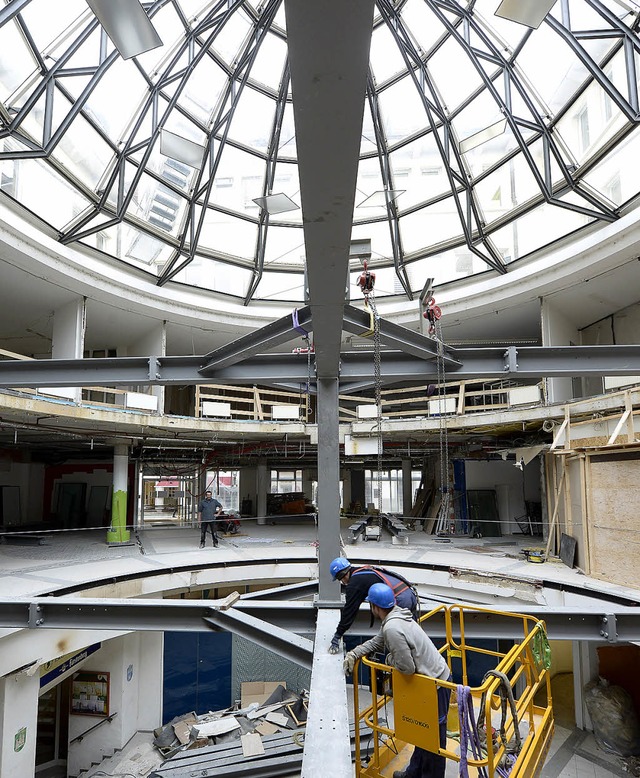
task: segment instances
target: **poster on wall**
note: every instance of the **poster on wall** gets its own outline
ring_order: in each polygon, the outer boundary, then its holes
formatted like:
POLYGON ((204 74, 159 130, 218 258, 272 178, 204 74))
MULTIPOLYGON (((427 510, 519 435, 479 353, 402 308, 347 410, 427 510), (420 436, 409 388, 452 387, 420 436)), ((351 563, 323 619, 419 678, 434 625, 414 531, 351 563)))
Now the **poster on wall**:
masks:
POLYGON ((73 676, 70 705, 72 714, 98 716, 109 716, 109 673, 104 672, 81 671, 73 676))

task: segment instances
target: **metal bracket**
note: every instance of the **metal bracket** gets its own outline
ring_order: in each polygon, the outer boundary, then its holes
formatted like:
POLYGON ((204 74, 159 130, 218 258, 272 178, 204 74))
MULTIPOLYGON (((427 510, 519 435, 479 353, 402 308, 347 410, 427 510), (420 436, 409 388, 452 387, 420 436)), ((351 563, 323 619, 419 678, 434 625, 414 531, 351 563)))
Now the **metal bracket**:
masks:
POLYGON ((504 353, 504 372, 513 373, 518 372, 518 367, 517 356, 518 354, 516 346, 509 346, 504 353))
POLYGON ((28 606, 29 608, 28 628, 35 628, 43 625, 44 621, 43 610, 41 605, 32 601, 28 606))
POLYGON ((600 631, 600 635, 605 638, 608 642, 613 643, 617 642, 618 635, 617 628, 617 620, 615 614, 607 614, 601 617, 601 623, 602 627, 600 631))

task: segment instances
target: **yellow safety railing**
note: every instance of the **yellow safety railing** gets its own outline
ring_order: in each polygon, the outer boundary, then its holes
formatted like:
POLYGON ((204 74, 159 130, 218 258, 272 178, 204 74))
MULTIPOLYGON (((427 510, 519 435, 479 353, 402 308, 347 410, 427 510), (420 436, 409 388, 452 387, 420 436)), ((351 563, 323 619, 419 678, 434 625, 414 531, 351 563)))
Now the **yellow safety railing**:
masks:
POLYGON ((446 638, 440 650, 465 696, 464 704, 473 712, 482 746, 478 753, 461 753, 456 694, 458 684, 418 675, 404 675, 393 668, 365 657, 354 666, 354 708, 358 716, 358 727, 372 729, 371 744, 363 755, 360 740, 356 739, 356 776, 363 778, 386 778, 397 765, 391 764, 406 745, 415 745, 457 762, 465 761, 469 778, 535 778, 542 768, 553 733, 553 716, 549 668, 544 649, 548 647, 544 622, 529 616, 458 605, 442 605, 421 617, 422 624, 429 633, 429 621, 445 622, 446 638), (492 613, 511 619, 517 624, 514 634, 523 633, 506 652, 476 646, 465 637, 465 623, 481 620, 489 625, 492 613), (491 676, 488 672, 480 686, 468 688, 468 666, 472 654, 494 657, 496 664, 491 676), (452 694, 448 720, 447 745, 441 749, 439 739, 437 693, 438 686, 450 689, 452 694), (371 704, 360 711, 357 677, 361 662, 371 669, 371 704), (386 719, 393 704, 393 725, 386 719))

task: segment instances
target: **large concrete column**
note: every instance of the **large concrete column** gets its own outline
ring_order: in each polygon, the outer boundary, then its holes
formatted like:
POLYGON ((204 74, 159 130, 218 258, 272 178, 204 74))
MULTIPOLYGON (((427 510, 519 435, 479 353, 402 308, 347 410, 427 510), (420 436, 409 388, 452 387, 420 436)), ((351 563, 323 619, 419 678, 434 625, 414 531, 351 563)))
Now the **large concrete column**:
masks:
MULTIPOLYGON (((54 311, 52 338, 52 359, 82 359, 84 352, 84 343, 86 323, 86 299, 81 297, 74 300, 62 306, 54 311)), ((51 389, 51 392, 59 396, 66 397, 76 402, 81 400, 81 387, 61 387, 51 389)))
POLYGON ((0 776, 35 776, 35 767, 38 700, 40 673, 36 672, 32 675, 22 672, 0 678, 0 776))
POLYGON ((130 532, 126 529, 127 518, 128 461, 128 445, 116 444, 114 448, 113 485, 112 507, 111 514, 111 526, 107 533, 107 543, 121 543, 130 541, 130 532))
POLYGON ((402 459, 402 494, 403 498, 402 505, 403 516, 410 516, 413 505, 412 472, 412 464, 411 459, 402 459))
POLYGON ((339 382, 337 378, 317 378, 318 434, 318 528, 319 604, 340 607, 341 601, 339 586, 330 579, 329 568, 331 560, 340 555, 339 480, 339 434, 338 401, 339 382))
POLYGON ((266 524, 267 501, 268 483, 268 471, 266 462, 259 462, 257 466, 256 481, 256 506, 257 524, 263 525, 266 524))

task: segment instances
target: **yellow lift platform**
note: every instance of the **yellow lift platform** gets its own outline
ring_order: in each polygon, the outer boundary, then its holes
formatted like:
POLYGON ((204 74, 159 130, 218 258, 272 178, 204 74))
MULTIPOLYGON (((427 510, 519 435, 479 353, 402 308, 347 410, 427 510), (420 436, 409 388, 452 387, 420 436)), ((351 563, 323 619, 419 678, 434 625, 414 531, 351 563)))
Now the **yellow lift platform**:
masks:
MULTIPOLYGON (((533 617, 459 605, 441 605, 423 616, 420 621, 429 635, 429 619, 444 621, 447 639, 440 650, 452 670, 452 660, 459 659, 455 669, 462 684, 445 682, 421 675, 405 675, 390 667, 363 657, 354 667, 354 705, 360 728, 372 729, 371 744, 364 750, 356 738, 356 778, 387 778, 407 764, 414 745, 458 763, 453 774, 482 778, 534 778, 539 775, 548 752, 554 728, 549 666, 549 655, 545 624, 533 617), (522 635, 506 653, 479 648, 468 643, 465 637, 465 623, 481 618, 490 622, 490 614, 511 617, 522 626, 522 635), (472 653, 496 658, 495 669, 488 671, 480 687, 468 688, 467 669, 472 653), (451 689, 446 748, 440 748, 437 699, 437 686, 451 689), (361 662, 371 669, 371 704, 360 711, 357 677, 361 662), (473 742, 481 746, 473 750, 473 742)), ((453 773, 448 761, 447 776, 453 773)))

